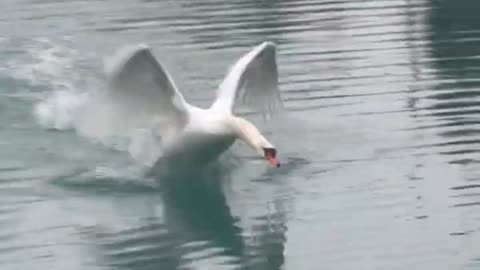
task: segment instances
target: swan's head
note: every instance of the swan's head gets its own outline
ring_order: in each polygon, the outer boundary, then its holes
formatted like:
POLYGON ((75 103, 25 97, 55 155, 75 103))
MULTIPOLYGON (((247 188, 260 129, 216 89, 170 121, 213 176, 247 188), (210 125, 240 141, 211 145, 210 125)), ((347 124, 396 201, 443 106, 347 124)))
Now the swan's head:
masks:
POLYGON ((280 163, 277 157, 277 151, 275 147, 269 142, 259 133, 258 132, 258 136, 251 136, 244 139, 243 140, 249 145, 257 152, 259 156, 263 157, 266 160, 274 167, 280 167, 280 163))
POLYGON ((271 147, 265 147, 264 149, 263 147, 264 157, 265 159, 269 161, 270 164, 274 167, 280 167, 280 164, 276 156, 277 151, 276 150, 275 148, 271 147))
POLYGON ((229 121, 230 125, 233 129, 234 133, 238 138, 242 140, 255 150, 260 156, 264 158, 274 167, 280 167, 280 164, 277 158, 277 151, 275 147, 263 136, 253 124, 246 120, 242 118, 236 117, 232 117, 229 121))

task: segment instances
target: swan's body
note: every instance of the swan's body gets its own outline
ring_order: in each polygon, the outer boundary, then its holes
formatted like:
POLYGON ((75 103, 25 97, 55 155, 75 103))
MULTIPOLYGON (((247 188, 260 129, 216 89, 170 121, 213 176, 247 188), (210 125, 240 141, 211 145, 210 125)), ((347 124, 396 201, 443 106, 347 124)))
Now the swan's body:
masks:
POLYGON ((202 109, 187 103, 174 84, 170 76, 162 66, 156 60, 149 47, 143 44, 121 50, 116 57, 120 59, 109 72, 111 85, 111 98, 116 108, 115 114, 120 114, 127 126, 134 128, 155 124, 164 144, 164 153, 157 163, 179 162, 183 161, 199 163, 207 163, 214 160, 234 143, 236 139, 240 139, 248 144, 261 156, 268 160, 274 166, 279 166, 276 156, 276 149, 258 130, 253 124, 242 118, 233 115, 233 108, 236 101, 242 101, 267 115, 280 109, 282 105, 277 84, 278 78, 275 56, 275 45, 269 42, 265 42, 256 47, 244 56, 233 66, 220 86, 217 93, 217 98, 210 108, 202 109))

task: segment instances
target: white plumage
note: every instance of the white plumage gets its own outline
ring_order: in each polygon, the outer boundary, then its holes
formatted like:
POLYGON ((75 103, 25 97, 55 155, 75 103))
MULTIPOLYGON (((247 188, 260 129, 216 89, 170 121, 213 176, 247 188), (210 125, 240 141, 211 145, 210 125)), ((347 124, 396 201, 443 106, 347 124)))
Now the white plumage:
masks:
POLYGON ((275 55, 275 43, 265 42, 254 48, 238 60, 230 69, 217 91, 217 97, 210 108, 203 109, 187 103, 166 70, 155 58, 150 48, 143 44, 120 49, 116 54, 115 61, 108 69, 110 88, 108 94, 112 105, 113 114, 123 122, 124 126, 134 129, 156 125, 159 134, 164 142, 165 150, 159 162, 173 161, 177 162, 184 161, 200 163, 208 162, 215 159, 224 151, 230 147, 237 138, 241 139, 253 148, 260 155, 270 161, 273 166, 279 166, 276 156, 276 149, 258 130, 252 123, 234 115, 234 105, 242 103, 261 113, 265 116, 269 116, 281 109, 282 104, 278 87, 278 73, 275 55))

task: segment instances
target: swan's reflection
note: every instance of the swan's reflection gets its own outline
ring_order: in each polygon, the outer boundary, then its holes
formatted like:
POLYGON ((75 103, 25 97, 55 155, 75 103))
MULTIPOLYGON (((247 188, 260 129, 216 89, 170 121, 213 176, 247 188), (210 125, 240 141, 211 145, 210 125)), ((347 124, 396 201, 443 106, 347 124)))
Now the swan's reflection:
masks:
POLYGON ((223 190, 223 185, 228 183, 229 180, 221 177, 228 177, 222 171, 220 166, 213 165, 202 171, 198 170, 188 173, 182 173, 182 177, 168 177, 161 179, 162 183, 165 222, 171 230, 177 232, 180 237, 186 242, 199 241, 208 241, 213 245, 224 249, 224 255, 236 257, 238 258, 242 256, 244 249, 241 235, 243 230, 236 225, 237 221, 232 215, 223 190))
MULTIPOLYGON (((135 218, 135 225, 112 232, 110 228, 102 232, 97 229, 95 241, 98 246, 103 264, 119 269, 201 269, 204 264, 214 268, 219 267, 249 269, 280 269, 284 260, 283 255, 285 240, 285 219, 281 218, 280 209, 265 211, 263 207, 251 210, 257 214, 242 218, 250 218, 246 222, 255 224, 248 233, 240 223, 240 219, 233 215, 229 205, 227 189, 231 183, 224 170, 217 166, 213 166, 202 172, 184 173, 182 178, 168 177, 160 179, 162 192, 142 197, 141 202, 134 203, 144 208, 134 207, 128 210, 129 219, 135 218)), ((263 192, 258 190, 260 198, 263 192)))

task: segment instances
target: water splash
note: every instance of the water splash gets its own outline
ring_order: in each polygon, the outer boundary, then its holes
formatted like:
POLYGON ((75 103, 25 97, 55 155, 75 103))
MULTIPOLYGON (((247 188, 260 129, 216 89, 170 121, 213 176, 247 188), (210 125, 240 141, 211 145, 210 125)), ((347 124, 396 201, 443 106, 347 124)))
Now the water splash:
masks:
POLYGON ((79 113, 81 106, 85 104, 86 98, 86 94, 79 94, 68 91, 55 91, 47 98, 37 103, 34 108, 34 115, 38 123, 43 127, 47 129, 64 130, 73 128, 74 124, 74 120, 79 113))
POLYGON ((122 114, 118 113, 118 106, 105 91, 106 85, 104 70, 96 67, 82 67, 82 61, 93 62, 86 56, 62 42, 56 43, 47 39, 37 39, 23 52, 22 57, 17 57, 8 63, 10 74, 14 79, 28 82, 32 89, 42 89, 42 93, 34 93, 38 97, 33 107, 33 115, 37 123, 45 129, 62 130, 71 130, 95 143, 102 144, 110 148, 128 153, 131 157, 142 165, 149 166, 161 155, 162 150, 161 141, 152 125, 147 124, 141 128, 132 128, 133 124, 128 122, 122 114))
POLYGON ((102 144, 113 149, 121 151, 128 152, 132 158, 146 166, 152 165, 155 160, 162 154, 162 145, 161 138, 157 136, 153 126, 134 129, 129 128, 129 123, 124 121, 120 115, 116 115, 114 109, 105 96, 97 94, 94 89, 88 92, 54 91, 47 98, 37 103, 34 109, 34 114, 37 121, 41 126, 47 129, 64 130, 69 130, 73 129, 78 135, 90 139, 92 142, 102 144))
POLYGON ((37 38, 32 40, 21 40, 11 39, 4 42, 6 47, 9 48, 15 57, 12 58, 5 62, 5 68, 8 69, 10 76, 18 80, 28 81, 33 86, 47 86, 56 90, 72 90, 76 81, 80 79, 81 74, 75 72, 75 62, 80 56, 77 50, 68 45, 69 41, 65 40, 58 42, 54 42, 46 38, 37 38), (23 51, 18 51, 17 47, 23 49, 23 51))

